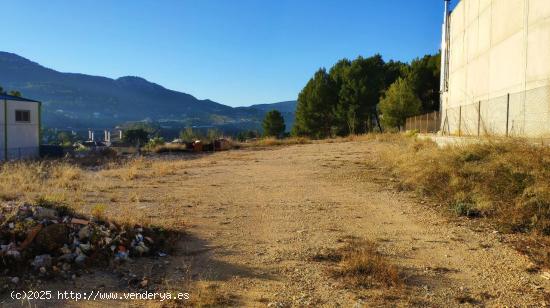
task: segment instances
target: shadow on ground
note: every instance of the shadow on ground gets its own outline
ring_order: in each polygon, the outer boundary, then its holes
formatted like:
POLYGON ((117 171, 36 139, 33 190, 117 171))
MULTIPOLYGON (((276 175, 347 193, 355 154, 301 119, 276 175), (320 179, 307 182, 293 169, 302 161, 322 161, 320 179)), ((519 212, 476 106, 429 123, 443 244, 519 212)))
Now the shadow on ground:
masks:
MULTIPOLYGON (((232 252, 222 248, 213 246, 204 240, 187 233, 182 233, 179 240, 172 249, 170 254, 162 257, 158 255, 132 259, 124 263, 119 264, 114 262, 105 267, 93 266, 82 270, 72 279, 53 278, 46 280, 36 280, 24 285, 14 286, 12 291, 52 291, 53 296, 52 300, 40 300, 20 301, 12 299, 10 292, 0 295, 0 302, 3 306, 48 307, 53 304, 60 305, 80 305, 74 299, 58 300, 57 295, 66 291, 71 292, 89 293, 106 292, 135 292, 139 293, 152 292, 188 292, 191 296, 201 291, 197 283, 205 284, 209 290, 214 289, 215 283, 227 281, 237 277, 242 277, 264 279, 273 279, 264 273, 260 273, 254 268, 227 263, 214 258, 214 252, 221 254, 231 254, 232 252)), ((86 301, 92 306, 96 304, 112 304, 112 300, 86 301)), ((238 297, 233 297, 234 304, 238 301, 238 297)))

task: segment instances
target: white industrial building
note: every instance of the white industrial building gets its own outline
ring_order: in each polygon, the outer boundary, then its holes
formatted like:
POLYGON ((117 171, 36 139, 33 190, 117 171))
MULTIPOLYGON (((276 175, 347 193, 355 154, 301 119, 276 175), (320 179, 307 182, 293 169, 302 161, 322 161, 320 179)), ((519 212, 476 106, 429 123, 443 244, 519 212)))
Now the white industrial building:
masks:
POLYGON ((445 1, 446 6, 445 19, 443 27, 441 89, 441 131, 446 134, 455 135, 491 135, 537 137, 550 137, 550 0, 460 0, 452 12, 448 12, 449 1, 445 1))
POLYGON ((39 156, 40 134, 40 123, 41 103, 37 101, 9 95, 0 94, 0 161, 19 159, 35 158, 39 156))

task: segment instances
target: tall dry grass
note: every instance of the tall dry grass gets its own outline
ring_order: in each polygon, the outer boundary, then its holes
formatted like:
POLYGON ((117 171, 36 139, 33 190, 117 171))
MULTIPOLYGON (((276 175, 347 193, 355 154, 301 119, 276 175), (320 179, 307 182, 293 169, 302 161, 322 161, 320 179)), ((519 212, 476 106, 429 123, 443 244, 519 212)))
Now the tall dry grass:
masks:
POLYGON ((30 201, 42 196, 49 196, 53 199, 64 200, 63 195, 69 194, 73 194, 82 188, 82 170, 78 167, 67 163, 59 162, 11 162, 0 165, 0 195, 4 199, 30 201))
POLYGON ((497 222, 500 227, 506 231, 531 231, 545 235, 550 235, 550 148, 534 145, 522 140, 487 140, 480 143, 442 148, 438 148, 436 144, 430 141, 417 141, 409 138, 407 142, 389 149, 387 154, 382 156, 401 180, 403 187, 415 190, 425 195, 433 197, 444 204, 448 204, 451 210, 460 215, 488 217, 497 222))
POLYGON ((67 207, 81 215, 92 217, 97 216, 97 209, 101 208, 102 216, 109 219, 120 223, 159 226, 172 229, 184 227, 180 209, 176 206, 179 202, 169 195, 163 195, 159 196, 147 188, 160 184, 166 178, 174 175, 179 172, 184 172, 188 162, 180 159, 162 159, 140 157, 124 161, 116 160, 91 168, 67 161, 45 161, 37 162, 27 161, 11 162, 0 164, 0 203, 9 201, 48 206, 58 206, 67 207))

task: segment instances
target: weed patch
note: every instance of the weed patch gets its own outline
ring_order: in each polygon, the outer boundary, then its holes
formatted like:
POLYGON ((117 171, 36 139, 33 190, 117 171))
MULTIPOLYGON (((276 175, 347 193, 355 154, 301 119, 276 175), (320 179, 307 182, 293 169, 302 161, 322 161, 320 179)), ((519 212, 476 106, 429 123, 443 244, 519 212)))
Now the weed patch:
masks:
POLYGON ((333 277, 342 280, 346 285, 359 288, 386 287, 400 287, 403 283, 399 269, 396 265, 392 264, 378 251, 378 247, 374 242, 368 241, 363 241, 353 240, 348 243, 343 248, 326 253, 315 255, 310 259, 321 262, 326 261, 336 263, 334 267, 330 272, 333 277))

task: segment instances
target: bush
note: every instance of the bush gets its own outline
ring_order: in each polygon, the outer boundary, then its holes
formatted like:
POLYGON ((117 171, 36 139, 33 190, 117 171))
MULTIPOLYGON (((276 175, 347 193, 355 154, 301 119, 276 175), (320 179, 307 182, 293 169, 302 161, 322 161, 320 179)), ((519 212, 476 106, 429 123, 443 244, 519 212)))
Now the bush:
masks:
POLYGON ((134 145, 139 148, 142 144, 146 144, 148 142, 149 138, 149 134, 145 129, 139 128, 134 129, 124 130, 123 137, 124 142, 134 145))
POLYGON ((165 140, 161 137, 153 137, 155 138, 151 138, 146 145, 146 148, 149 149, 153 149, 156 147, 161 146, 165 144, 165 140))

